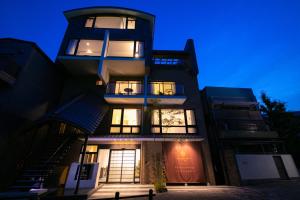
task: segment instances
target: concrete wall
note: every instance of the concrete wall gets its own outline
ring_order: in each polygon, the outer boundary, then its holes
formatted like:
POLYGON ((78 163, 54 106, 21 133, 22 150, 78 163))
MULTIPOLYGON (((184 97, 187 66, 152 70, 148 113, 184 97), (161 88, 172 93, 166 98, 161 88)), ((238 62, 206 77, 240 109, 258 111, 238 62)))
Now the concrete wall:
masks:
MULTIPOLYGON (((248 180, 271 179, 280 179, 280 177, 277 168, 273 159, 273 154, 271 155, 246 154, 248 155, 237 154, 236 159, 240 174, 242 180, 248 180)), ((290 178, 300 177, 299 176, 296 167, 292 158, 291 155, 287 154, 276 154, 276 156, 281 156, 281 157, 283 161, 287 172, 290 178)))

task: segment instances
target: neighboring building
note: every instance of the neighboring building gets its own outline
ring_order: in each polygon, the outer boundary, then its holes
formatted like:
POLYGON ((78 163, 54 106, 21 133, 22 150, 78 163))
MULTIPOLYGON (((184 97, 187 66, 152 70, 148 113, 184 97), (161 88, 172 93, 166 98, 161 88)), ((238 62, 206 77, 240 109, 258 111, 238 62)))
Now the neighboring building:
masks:
MULTIPOLYGON (((60 93, 61 83, 61 73, 59 73, 54 64, 48 57, 35 43, 26 41, 9 38, 1 38, 0 41, 0 158, 1 162, 0 173, 0 188, 4 187, 13 180, 19 166, 19 162, 23 153, 29 151, 32 141, 28 141, 32 138, 32 134, 20 134, 23 128, 33 125, 34 121, 43 116, 57 104, 60 93)), ((40 136, 39 141, 44 137, 40 136)))
POLYGON ((276 179, 286 179, 300 177, 293 160, 292 156, 286 152, 284 141, 278 137, 277 132, 271 131, 265 123, 258 108, 258 103, 251 89, 247 88, 205 87, 202 92, 203 102, 205 109, 205 115, 215 175, 217 184, 224 184, 235 185, 246 184, 254 182, 276 179))

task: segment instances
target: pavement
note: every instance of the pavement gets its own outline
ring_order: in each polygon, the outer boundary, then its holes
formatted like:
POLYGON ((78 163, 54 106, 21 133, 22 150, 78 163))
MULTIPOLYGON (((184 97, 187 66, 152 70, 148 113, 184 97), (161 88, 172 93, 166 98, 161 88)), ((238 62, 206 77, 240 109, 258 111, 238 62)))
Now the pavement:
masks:
MULTIPOLYGON (((174 200, 178 199, 183 200, 300 200, 300 180, 290 180, 288 181, 278 181, 270 183, 266 183, 253 186, 236 187, 232 186, 200 186, 196 187, 191 186, 185 187, 184 186, 178 187, 168 187, 168 192, 164 193, 159 193, 152 199, 157 200, 174 200)), ((145 200, 149 198, 144 197, 142 198, 131 198, 126 200, 145 200)))

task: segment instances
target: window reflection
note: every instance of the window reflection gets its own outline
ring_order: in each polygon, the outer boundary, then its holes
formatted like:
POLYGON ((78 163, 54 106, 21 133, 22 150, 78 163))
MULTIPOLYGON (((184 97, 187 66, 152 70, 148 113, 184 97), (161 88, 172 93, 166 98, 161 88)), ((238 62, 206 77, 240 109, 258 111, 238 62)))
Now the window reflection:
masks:
POLYGON ((156 109, 152 111, 152 133, 181 133, 179 134, 186 133, 196 133, 197 131, 196 127, 196 123, 193 110, 175 109, 156 109))

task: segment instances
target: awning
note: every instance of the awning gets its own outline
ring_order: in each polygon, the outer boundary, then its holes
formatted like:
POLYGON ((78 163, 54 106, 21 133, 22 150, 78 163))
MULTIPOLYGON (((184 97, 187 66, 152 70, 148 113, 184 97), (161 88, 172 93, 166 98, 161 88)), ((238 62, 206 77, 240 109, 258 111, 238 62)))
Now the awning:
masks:
POLYGON ((51 120, 61 121, 69 124, 84 131, 85 133, 89 134, 93 134, 98 127, 102 120, 108 110, 108 107, 102 99, 102 98, 95 95, 89 94, 86 94, 78 96, 71 101, 63 105, 53 112, 48 114, 47 118, 51 120))

